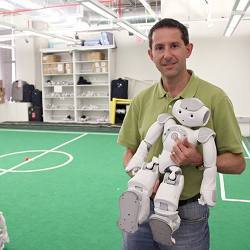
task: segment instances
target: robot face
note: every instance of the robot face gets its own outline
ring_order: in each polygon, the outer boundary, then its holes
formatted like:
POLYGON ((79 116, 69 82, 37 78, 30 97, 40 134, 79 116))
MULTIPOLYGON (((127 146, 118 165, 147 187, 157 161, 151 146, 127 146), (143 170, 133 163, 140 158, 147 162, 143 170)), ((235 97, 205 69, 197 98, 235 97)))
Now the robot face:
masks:
POLYGON ((199 127, 204 126, 206 125, 208 121, 210 116, 210 112, 208 108, 197 98, 187 98, 185 99, 180 99, 175 102, 172 112, 174 117, 178 120, 179 123, 185 126, 190 127, 199 127))

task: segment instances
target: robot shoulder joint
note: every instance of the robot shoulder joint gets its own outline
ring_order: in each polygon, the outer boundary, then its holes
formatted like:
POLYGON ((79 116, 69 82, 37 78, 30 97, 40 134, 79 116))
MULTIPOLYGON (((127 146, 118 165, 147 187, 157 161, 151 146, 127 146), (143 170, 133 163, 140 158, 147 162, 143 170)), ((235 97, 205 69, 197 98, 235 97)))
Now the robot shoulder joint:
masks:
POLYGON ((166 123, 169 119, 173 119, 175 118, 171 115, 167 113, 163 113, 159 115, 157 119, 157 122, 161 124, 164 123, 166 123))
POLYGON ((198 140, 198 142, 203 143, 207 142, 211 136, 215 137, 215 133, 212 129, 205 127, 203 127, 199 129, 198 140))

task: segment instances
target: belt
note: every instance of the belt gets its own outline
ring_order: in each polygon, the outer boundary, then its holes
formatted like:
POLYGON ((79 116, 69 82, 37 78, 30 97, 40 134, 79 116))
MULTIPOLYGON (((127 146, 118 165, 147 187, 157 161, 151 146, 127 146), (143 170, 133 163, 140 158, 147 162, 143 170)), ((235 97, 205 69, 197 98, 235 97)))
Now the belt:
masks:
POLYGON ((179 200, 179 207, 187 204, 193 202, 198 201, 199 197, 200 199, 200 194, 198 194, 188 199, 184 200, 179 200))

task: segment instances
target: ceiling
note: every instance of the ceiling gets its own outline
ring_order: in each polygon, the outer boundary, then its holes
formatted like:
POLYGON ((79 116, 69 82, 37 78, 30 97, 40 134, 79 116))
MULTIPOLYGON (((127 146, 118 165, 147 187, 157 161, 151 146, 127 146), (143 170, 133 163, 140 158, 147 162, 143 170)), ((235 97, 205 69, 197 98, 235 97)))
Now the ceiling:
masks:
MULTIPOLYGON (((119 29, 106 19, 84 7, 77 1, 71 0, 1 0, 0 11, 0 22, 11 23, 16 27, 23 26, 32 27, 32 28, 50 32, 71 35, 76 32, 83 32, 97 30, 119 29), (24 23, 19 21, 24 19, 24 23)), ((227 24, 234 4, 235 0, 167 0, 163 1, 157 0, 148 0, 147 2, 159 17, 171 17, 179 20, 185 23, 189 27, 191 36, 211 37, 216 36, 223 36, 227 24)), ((134 25, 143 32, 147 32, 155 21, 146 11, 144 7, 139 0, 101 0, 99 1, 115 12, 121 17, 134 25)), ((236 36, 250 36, 250 9, 249 7, 233 35, 236 36)))

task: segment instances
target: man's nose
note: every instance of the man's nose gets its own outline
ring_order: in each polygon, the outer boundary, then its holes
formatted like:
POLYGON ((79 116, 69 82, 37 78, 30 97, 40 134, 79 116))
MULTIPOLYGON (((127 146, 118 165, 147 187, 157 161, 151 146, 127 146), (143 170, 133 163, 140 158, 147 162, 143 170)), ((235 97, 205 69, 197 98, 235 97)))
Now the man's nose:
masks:
POLYGON ((172 54, 170 49, 169 48, 165 48, 163 52, 163 55, 164 59, 167 59, 172 57, 172 54))

